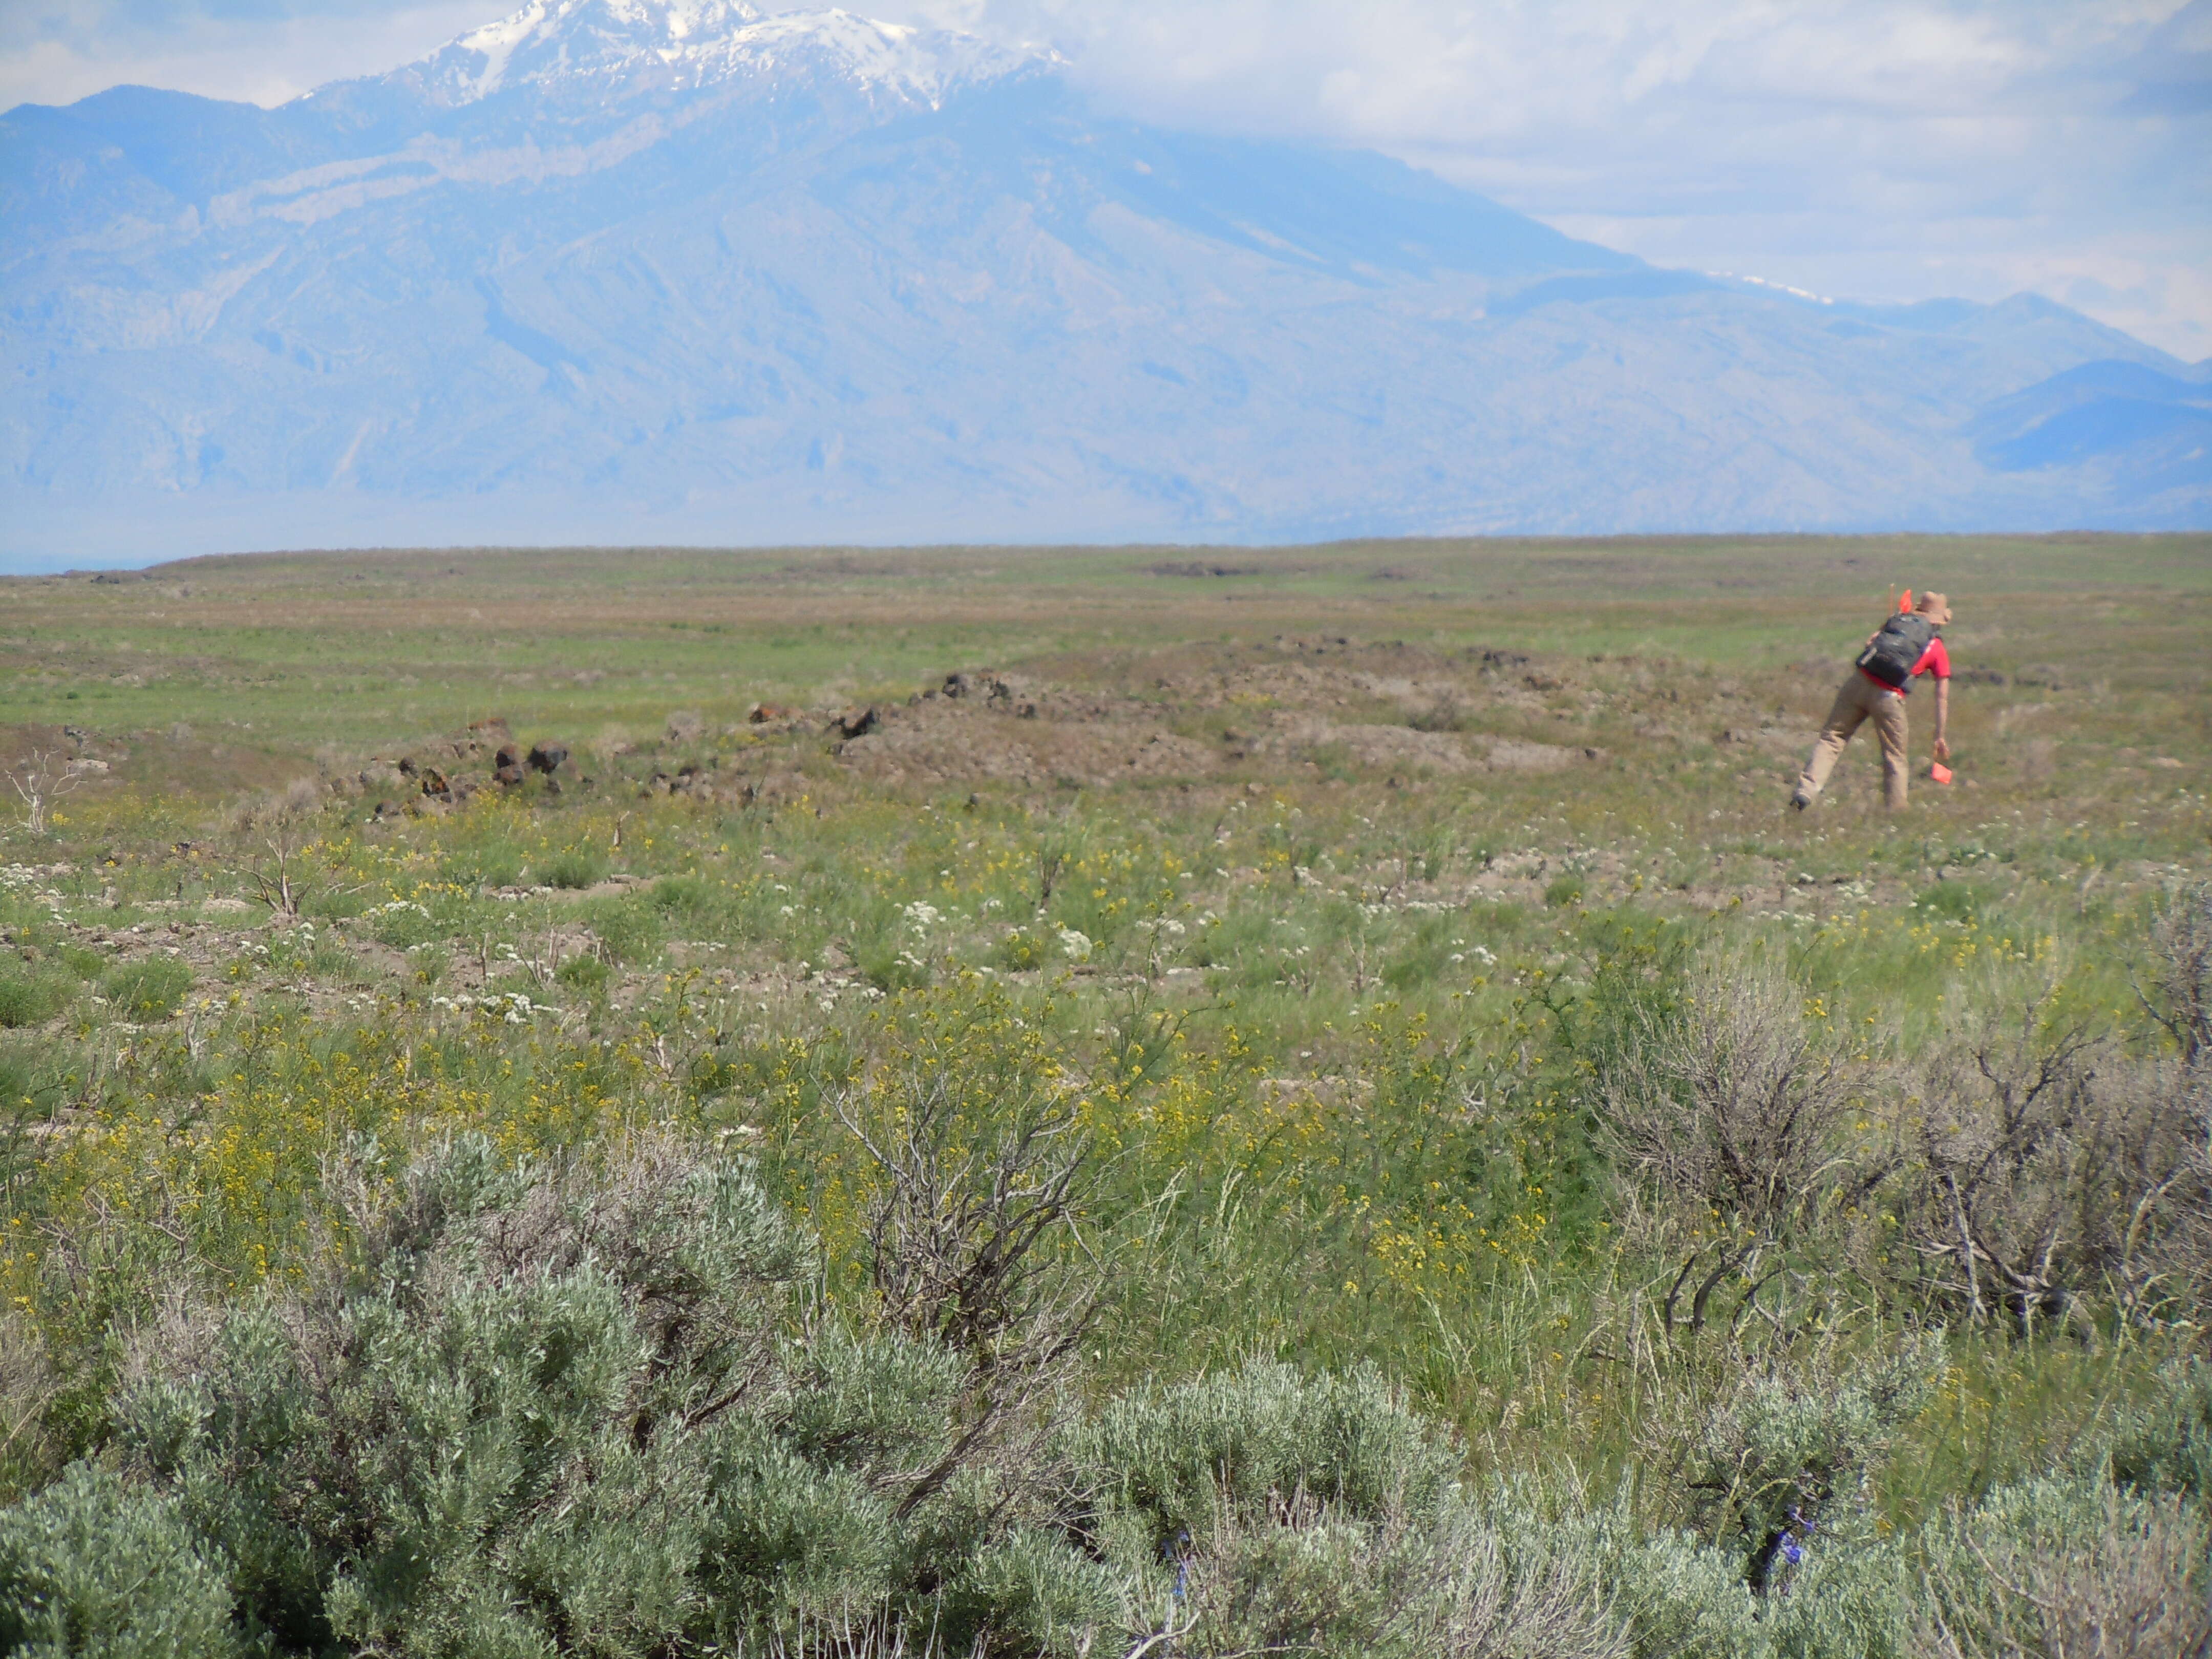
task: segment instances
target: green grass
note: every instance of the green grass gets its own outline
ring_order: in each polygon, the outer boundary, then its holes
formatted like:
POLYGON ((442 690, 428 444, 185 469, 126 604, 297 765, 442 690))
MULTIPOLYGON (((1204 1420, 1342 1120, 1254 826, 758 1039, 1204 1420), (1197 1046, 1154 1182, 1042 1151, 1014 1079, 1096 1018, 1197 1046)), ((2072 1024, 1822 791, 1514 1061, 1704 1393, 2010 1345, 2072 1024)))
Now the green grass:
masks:
POLYGON ((1894 587, 1938 579, 1953 592, 1962 665, 2054 674, 2071 693, 2101 684, 2175 696, 2169 668, 2201 639, 2212 580, 2201 537, 2166 537, 1653 538, 1625 542, 1390 542, 1239 553, 1255 575, 1220 580, 1152 574, 1177 562, 1161 550, 937 549, 831 556, 803 551, 595 550, 404 554, 192 560, 119 586, 58 577, 13 579, 5 702, 25 726, 92 725, 146 734, 131 766, 172 786, 211 770, 261 781, 328 746, 380 750, 488 714, 529 713, 536 730, 587 740, 612 726, 637 739, 658 734, 672 710, 697 709, 712 726, 741 721, 754 701, 793 702, 834 686, 850 701, 928 683, 950 665, 1153 647, 1163 642, 1325 627, 1333 634, 1558 653, 1676 657, 1754 672, 1836 653, 1842 618, 1876 614, 1894 587), (2106 654, 2083 647, 2097 636, 2128 644, 2106 654))
POLYGON ((557 889, 574 890, 590 887, 605 879, 613 868, 610 860, 594 849, 569 849, 540 860, 535 867, 537 875, 544 884, 557 889))
POLYGON ((20 1028, 40 1025, 58 1013, 71 998, 67 981, 56 975, 20 971, 0 973, 0 1027, 20 1028))
POLYGON ((327 1172, 349 1146, 413 1151, 477 1129, 505 1156, 610 1149, 656 1133, 736 1148, 818 1240, 824 1306, 865 1309, 870 1170, 837 1106, 908 1066, 989 1103, 1042 1081, 1079 1101, 1096 1156, 1083 1239, 1113 1271, 1080 1381, 1091 1399, 1279 1357, 1336 1370, 1371 1364, 1460 1435, 1472 1475, 1614 1494, 1651 1528, 1691 1517, 1665 1434, 1716 1410, 1749 1362, 1865 1366, 1942 1326, 1943 1378, 1872 1471, 1872 1515, 1898 1534, 1998 1486, 2082 1456, 2204 1322, 2131 1321, 2095 1297, 2064 1331, 1967 1326, 1863 1213, 1771 1247, 1788 1334, 1686 1337, 1657 1318, 1684 1258, 1735 1224, 1669 1210, 1607 1156, 1595 1079, 1638 1012, 1667 1006, 1695 962, 1778 963, 1814 1036, 1860 1070, 1861 1104, 1909 1165, 1926 1066, 2033 1002, 2044 1028, 2093 1034, 2112 1076, 2172 1060, 2141 1002, 2150 918, 2208 871, 2212 568, 2205 538, 1370 544, 1238 556, 1261 574, 1217 580, 1152 574, 1162 550, 404 555, 194 562, 125 586, 12 582, 8 736, 20 753, 76 725, 112 769, 62 800, 53 834, 0 847, 0 1025, 52 1028, 0 1054, 0 1085, 32 1103, 7 1155, 7 1238, 0 1292, 70 1377, 9 1480, 101 1442, 98 1387, 180 1260, 233 1297, 295 1283, 346 1230, 327 1172), (1960 784, 1885 817, 1871 750, 1855 744, 1819 811, 1788 812, 1788 784, 1850 643, 1893 581, 1949 592, 1959 664, 2007 677, 1954 690, 1960 784), (427 805, 380 769, 404 756, 464 774, 466 721, 494 714, 576 750, 560 789, 427 805), (1020 680, 1036 715, 920 695, 985 665, 1020 680), (312 777, 283 849, 238 809, 312 777), (826 717, 866 701, 888 710, 883 733, 845 745, 826 717), (295 919, 263 900, 281 852, 304 899, 295 919), (746 719, 759 701, 806 708, 796 726, 746 719))
POLYGON ((99 991, 124 1018, 139 1021, 164 1020, 177 1011, 191 983, 191 969, 181 962, 150 958, 117 967, 100 977, 99 991))

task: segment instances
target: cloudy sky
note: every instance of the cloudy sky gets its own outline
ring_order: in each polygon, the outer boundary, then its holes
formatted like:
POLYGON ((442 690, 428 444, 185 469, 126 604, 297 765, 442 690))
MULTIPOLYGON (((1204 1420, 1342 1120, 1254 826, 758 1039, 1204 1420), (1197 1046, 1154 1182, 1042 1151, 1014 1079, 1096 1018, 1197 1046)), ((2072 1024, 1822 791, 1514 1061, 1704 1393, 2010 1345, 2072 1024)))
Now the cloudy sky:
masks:
MULTIPOLYGON (((848 9, 1058 46, 1104 103, 1156 119, 1368 144, 1434 168, 1561 228, 1668 264, 1753 276, 1816 292, 1864 299, 1996 298, 2026 288, 2064 301, 2192 361, 2212 357, 2212 0, 845 0, 848 9)), ((272 104, 329 79, 389 68, 508 8, 499 0, 0 0, 0 102, 64 102, 126 80, 272 104)))

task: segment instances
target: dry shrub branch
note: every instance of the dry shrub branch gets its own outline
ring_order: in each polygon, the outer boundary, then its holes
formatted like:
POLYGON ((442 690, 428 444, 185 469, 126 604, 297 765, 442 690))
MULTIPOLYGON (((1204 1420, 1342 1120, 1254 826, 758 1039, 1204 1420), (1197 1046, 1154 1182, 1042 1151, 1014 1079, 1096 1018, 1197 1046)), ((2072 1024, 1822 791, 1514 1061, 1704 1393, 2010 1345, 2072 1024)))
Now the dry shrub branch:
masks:
POLYGON ((1905 1195, 1915 1244, 1938 1293, 1977 1322, 2003 1314, 2025 1334, 2040 1319, 2064 1320, 2088 1297, 2108 1291, 2131 1313, 2153 1310, 2169 1291, 2168 1247, 2203 1196, 2203 1101, 2197 1079, 2169 1065, 2132 1061, 2079 1027, 2052 1023, 2047 991, 1928 1063, 1922 1087, 1917 1188, 1905 1195))
POLYGON ((911 1339, 931 1341, 968 1358, 974 1367, 963 1432, 939 1461, 916 1474, 898 1507, 905 1515, 1006 1435, 1044 1436, 1050 1417, 1033 1410, 1052 1395, 1100 1307, 1107 1274, 1081 1230, 1080 1218, 1096 1184, 1096 1161, 1073 1096, 1042 1083, 1014 1085, 980 1119, 958 1078, 942 1071, 906 1070, 844 1095, 836 1109, 874 1167, 878 1186, 865 1223, 869 1276, 885 1324, 911 1339))
POLYGON ((1839 1131, 1860 1081, 1851 1064, 1804 1011, 1802 997, 1770 962, 1716 958, 1693 968, 1680 1008, 1644 1004, 1632 1012, 1620 1041, 1599 1060, 1600 1138, 1616 1164, 1656 1197, 1677 1225, 1699 1238, 1720 1236, 1689 1252, 1665 1302, 1664 1323, 1704 1328, 1714 1294, 1731 1275, 1753 1269, 1763 1251, 1803 1231, 1823 1211, 1871 1188, 1887 1170, 1854 1164, 1839 1131))

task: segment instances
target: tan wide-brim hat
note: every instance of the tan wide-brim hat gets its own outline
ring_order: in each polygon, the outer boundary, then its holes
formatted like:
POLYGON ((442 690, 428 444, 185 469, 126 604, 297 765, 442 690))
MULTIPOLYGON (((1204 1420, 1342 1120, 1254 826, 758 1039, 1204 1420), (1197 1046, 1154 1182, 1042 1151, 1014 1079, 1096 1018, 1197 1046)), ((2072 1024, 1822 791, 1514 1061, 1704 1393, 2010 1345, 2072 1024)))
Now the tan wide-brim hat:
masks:
POLYGON ((1939 627, 1950 623, 1952 613, 1946 596, 1941 592, 1922 592, 1917 596, 1913 608, 1915 613, 1924 617, 1933 624, 1939 627))

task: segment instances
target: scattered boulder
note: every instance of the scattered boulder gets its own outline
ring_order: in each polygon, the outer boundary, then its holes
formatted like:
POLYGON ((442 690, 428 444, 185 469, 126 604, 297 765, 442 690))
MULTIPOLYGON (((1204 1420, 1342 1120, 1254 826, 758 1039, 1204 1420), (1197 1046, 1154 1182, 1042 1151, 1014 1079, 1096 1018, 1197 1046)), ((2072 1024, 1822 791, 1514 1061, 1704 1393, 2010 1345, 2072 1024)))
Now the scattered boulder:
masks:
POLYGON ((495 750, 494 761, 495 774, 511 769, 520 772, 520 756, 519 746, 510 740, 501 744, 495 750))
POLYGON ((526 775, 521 767, 508 761, 504 761, 496 767, 494 775, 495 781, 504 788, 518 787, 524 782, 526 775))
POLYGON ((755 704, 748 714, 749 723, 763 724, 793 720, 798 717, 799 711, 787 706, 769 702, 762 702, 755 704))
POLYGON ((447 800, 452 799, 451 787, 445 775, 434 767, 421 769, 419 772, 419 787, 422 796, 447 800))
POLYGON ((402 777, 412 779, 417 776, 419 771, 417 762, 410 756, 402 757, 397 763, 396 769, 402 777))
POLYGON ((656 773, 647 787, 647 793, 705 796, 710 793, 712 781, 706 769, 696 763, 687 763, 679 768, 673 778, 664 773, 656 773))
POLYGON ((833 717, 831 726, 843 738, 850 740, 878 729, 883 723, 878 708, 872 705, 864 709, 849 710, 833 717))
POLYGON ((569 751, 561 744, 540 742, 532 745, 526 757, 526 764, 532 769, 550 777, 560 769, 568 758, 569 751))
POLYGON ((980 697, 994 702, 1011 702, 1014 695, 1014 687, 993 670, 984 669, 972 673, 956 672, 947 675, 941 689, 941 695, 946 698, 980 697))

